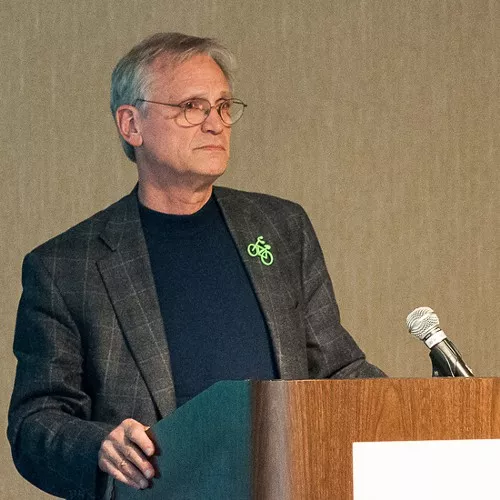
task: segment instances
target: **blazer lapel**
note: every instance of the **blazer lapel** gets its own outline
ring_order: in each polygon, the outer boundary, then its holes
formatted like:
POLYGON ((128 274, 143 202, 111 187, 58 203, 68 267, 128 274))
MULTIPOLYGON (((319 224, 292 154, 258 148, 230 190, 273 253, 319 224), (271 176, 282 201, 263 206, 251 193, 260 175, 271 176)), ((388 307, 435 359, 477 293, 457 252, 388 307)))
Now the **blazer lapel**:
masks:
POLYGON ((116 212, 110 219, 101 237, 111 250, 110 255, 97 263, 124 335, 139 369, 162 416, 169 414, 175 409, 175 396, 168 348, 148 252, 139 215, 136 190, 115 205, 116 212))
POLYGON ((217 200, 251 281, 270 331, 278 365, 280 377, 286 379, 307 377, 307 369, 304 373, 297 347, 297 337, 296 330, 299 326, 296 321, 291 322, 291 318, 296 318, 298 302, 290 285, 290 280, 283 277, 284 267, 280 265, 280 260, 287 257, 279 252, 285 252, 284 246, 279 244, 281 236, 277 228, 267 222, 266 215, 263 211, 261 216, 256 216, 260 207, 252 207, 234 191, 226 188, 217 187, 213 189, 217 200), (272 265, 264 265, 259 258, 250 256, 248 252, 248 245, 256 242, 258 236, 263 236, 264 240, 271 245, 271 250, 274 260, 272 265))

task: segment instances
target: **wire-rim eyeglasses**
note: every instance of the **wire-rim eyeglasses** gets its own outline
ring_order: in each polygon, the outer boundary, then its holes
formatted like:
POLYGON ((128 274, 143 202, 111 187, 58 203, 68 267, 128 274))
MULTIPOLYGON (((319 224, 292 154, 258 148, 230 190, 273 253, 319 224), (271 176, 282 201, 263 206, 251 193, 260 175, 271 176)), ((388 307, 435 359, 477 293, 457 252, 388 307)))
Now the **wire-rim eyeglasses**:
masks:
POLYGON ((244 110, 247 106, 244 102, 239 99, 234 98, 228 99, 224 99, 213 105, 206 99, 202 98, 192 98, 178 104, 166 103, 158 101, 143 99, 136 99, 136 102, 143 102, 157 104, 181 109, 187 122, 192 125, 201 125, 208 117, 212 109, 215 108, 223 123, 228 126, 232 126, 242 117, 244 110))

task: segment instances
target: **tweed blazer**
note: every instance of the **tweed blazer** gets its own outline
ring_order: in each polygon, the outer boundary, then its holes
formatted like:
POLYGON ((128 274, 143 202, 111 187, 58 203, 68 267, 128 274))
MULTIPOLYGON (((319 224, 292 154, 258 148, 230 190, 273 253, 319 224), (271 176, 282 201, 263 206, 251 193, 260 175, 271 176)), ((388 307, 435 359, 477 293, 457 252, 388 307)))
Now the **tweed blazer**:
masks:
MULTIPOLYGON (((107 477, 97 469, 97 457, 100 443, 113 428, 126 418, 133 418, 148 426, 175 411, 175 396, 169 357, 168 334, 164 329, 138 208, 137 190, 116 203, 39 247, 26 256, 23 266, 23 291, 18 312, 14 349, 18 364, 10 410, 8 434, 15 463, 21 474, 40 488, 54 495, 74 499, 101 498, 107 477)), ((214 187, 214 193, 252 283, 270 331, 280 377, 284 379, 369 377, 383 375, 379 370, 366 362, 363 353, 341 325, 332 287, 320 247, 307 215, 299 205, 275 197, 214 187), (247 252, 248 245, 255 242, 260 235, 272 247, 273 265, 265 265, 247 252)))

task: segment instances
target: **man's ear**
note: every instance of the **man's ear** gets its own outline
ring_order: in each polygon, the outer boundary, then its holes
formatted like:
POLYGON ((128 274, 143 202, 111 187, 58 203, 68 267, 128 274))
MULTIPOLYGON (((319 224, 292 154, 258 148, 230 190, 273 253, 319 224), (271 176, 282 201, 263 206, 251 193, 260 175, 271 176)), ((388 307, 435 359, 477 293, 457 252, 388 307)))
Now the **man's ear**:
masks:
POLYGON ((135 107, 131 105, 120 105, 116 111, 116 122, 118 130, 124 140, 134 147, 138 147, 142 145, 143 141, 142 135, 140 131, 140 127, 139 110, 135 107))

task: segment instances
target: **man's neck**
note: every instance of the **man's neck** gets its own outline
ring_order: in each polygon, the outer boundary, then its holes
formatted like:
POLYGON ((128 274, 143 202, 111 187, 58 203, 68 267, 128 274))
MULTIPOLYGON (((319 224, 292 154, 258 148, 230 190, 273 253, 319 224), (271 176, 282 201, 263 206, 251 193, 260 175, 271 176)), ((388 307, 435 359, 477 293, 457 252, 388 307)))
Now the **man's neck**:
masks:
POLYGON ((139 182, 138 191, 139 201, 146 207, 159 212, 177 215, 189 215, 194 213, 201 209, 211 197, 212 191, 212 184, 208 185, 200 189, 196 190, 186 188, 164 189, 160 187, 146 183, 139 182))

